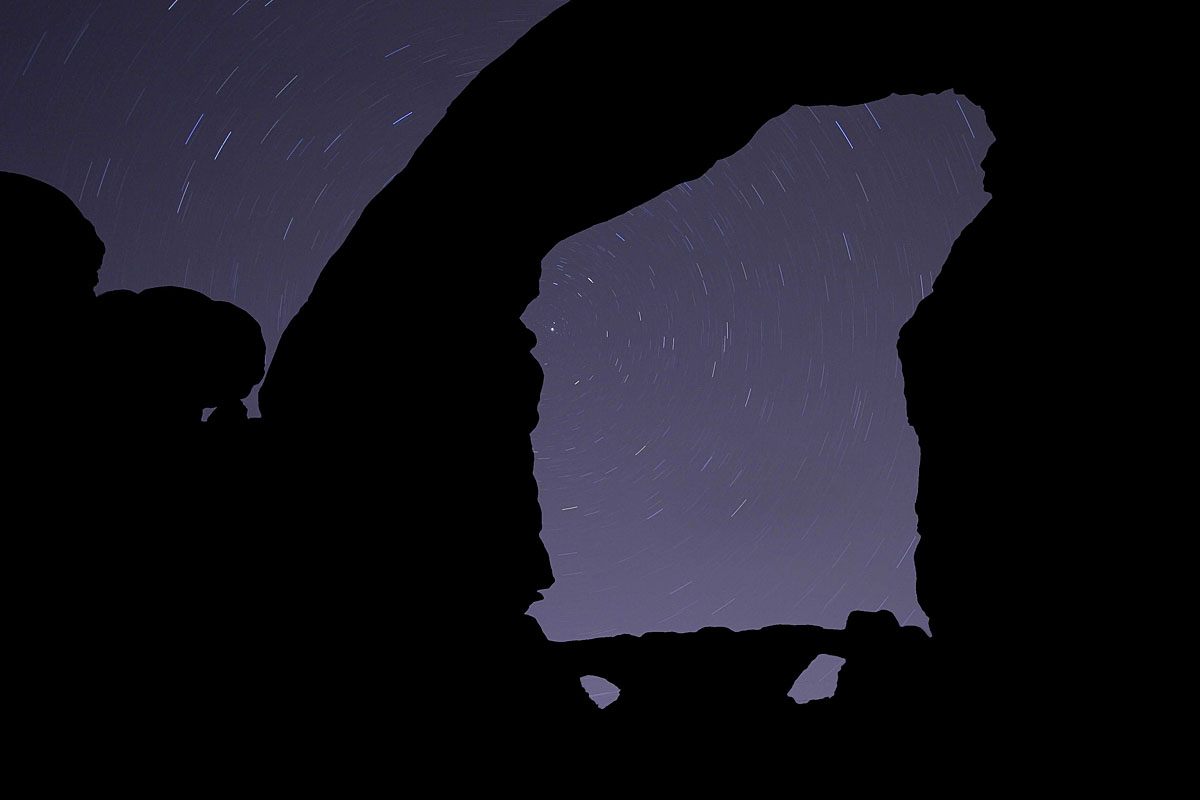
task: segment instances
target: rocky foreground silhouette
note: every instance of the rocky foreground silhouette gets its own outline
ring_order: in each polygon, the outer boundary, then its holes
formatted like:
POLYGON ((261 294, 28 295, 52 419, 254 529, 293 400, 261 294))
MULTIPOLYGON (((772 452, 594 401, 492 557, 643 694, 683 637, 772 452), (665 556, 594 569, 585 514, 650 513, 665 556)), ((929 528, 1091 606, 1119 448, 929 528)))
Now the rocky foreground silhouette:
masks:
POLYGON ((1046 759, 1054 733, 1035 720, 1074 718, 1085 683, 1066 680, 1077 662, 1022 538, 1045 495, 1050 466, 1028 457, 1045 415, 1039 393, 1060 382, 1043 342, 1054 333, 1054 310, 1012 278, 1012 265, 1029 262, 1039 228, 1059 210, 1041 184, 1050 162, 1040 127, 1057 89, 1008 69, 1015 39, 1034 74, 1054 75, 1051 22, 1029 34, 1015 20, 979 18, 970 30, 981 58, 948 58, 927 18, 896 9, 853 20, 849 10, 746 1, 708 13, 689 3, 571 0, 475 76, 399 175, 367 207, 283 336, 260 393, 262 420, 246 420, 241 401, 262 376, 262 333, 239 311, 177 287, 93 295, 104 246, 67 197, 26 177, 0 175, 10 281, 9 379, 23 527, 11 536, 10 567, 22 592, 14 636, 23 741, 34 757, 113 775, 166 775, 217 786, 244 774, 272 785, 362 787, 433 778, 441 785, 476 788, 516 779, 539 791, 578 777, 587 758, 702 773, 708 752, 753 772, 793 773, 798 752, 822 760, 805 775, 810 787, 821 771, 845 783, 883 756, 856 743, 880 734, 917 744, 932 764, 1025 770, 1046 759), (910 420, 921 440, 917 593, 933 634, 899 626, 889 612, 854 612, 843 631, 796 625, 550 643, 526 610, 554 580, 542 541, 530 439, 543 377, 520 314, 537 293, 541 257, 560 240, 698 177, 793 105, 853 105, 892 95, 950 90, 981 106, 996 140, 983 164, 990 203, 964 232, 899 341, 910 420), (786 696, 797 676, 822 652, 846 658, 834 697, 798 706, 786 696), (619 700, 600 711, 577 679, 604 676, 621 688, 619 700), (456 326, 440 325, 451 281, 456 326), (1049 666, 1038 676, 1026 664, 1033 655, 1049 666))

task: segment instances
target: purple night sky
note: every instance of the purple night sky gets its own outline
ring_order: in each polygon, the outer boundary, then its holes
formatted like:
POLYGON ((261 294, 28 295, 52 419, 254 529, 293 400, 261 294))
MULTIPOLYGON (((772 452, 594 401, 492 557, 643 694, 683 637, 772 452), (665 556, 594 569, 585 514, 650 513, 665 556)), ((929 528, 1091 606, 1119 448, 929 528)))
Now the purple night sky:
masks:
MULTIPOLYGON (((701 177, 556 246, 544 260, 540 296, 524 313, 546 376, 533 442, 547 544, 557 581, 530 611, 554 640, 716 626, 745 629, 785 623, 842 627, 850 610, 889 608, 903 624, 928 626, 914 594, 918 445, 906 419, 896 335, 936 276, 954 239, 986 202, 979 164, 993 139, 978 107, 953 94, 885 98, 868 106, 795 108, 762 128, 750 145, 701 177)), ((239 0, 6 0, 0 20, 0 170, 25 173, 64 190, 95 225, 107 248, 98 291, 179 284, 240 305, 260 321, 270 356, 282 332, 367 202, 398 172, 472 77, 562 2, 239 0)), ((485 265, 457 263, 454 242, 445 242, 444 325, 457 326, 455 289, 465 281, 503 281, 485 265)), ((838 659, 822 656, 792 690, 798 701, 832 693, 838 659)), ((401 373, 408 347, 437 347, 437 331, 409 330, 401 306, 396 313, 395 360, 401 373)), ((564 165, 562 203, 597 177, 564 165)), ((466 454, 456 481, 469 500, 471 481, 487 481, 466 454)), ((696 119, 722 114, 722 96, 737 86, 717 86, 696 119)), ((672 75, 645 75, 667 92, 688 73, 685 62, 672 75)), ((596 115, 622 114, 617 86, 614 105, 596 107, 596 115)), ((473 202, 470 182, 459 187, 463 206, 473 202)), ((480 387, 480 398, 505 387, 480 387)))

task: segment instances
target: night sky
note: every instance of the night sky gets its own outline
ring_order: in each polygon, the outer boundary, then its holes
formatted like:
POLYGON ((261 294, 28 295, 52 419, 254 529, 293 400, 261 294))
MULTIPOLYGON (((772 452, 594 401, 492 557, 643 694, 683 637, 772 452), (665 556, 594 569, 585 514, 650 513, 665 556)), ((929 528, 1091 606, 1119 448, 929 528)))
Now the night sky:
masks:
MULTIPOLYGON (((913 590, 918 445, 906 419, 896 335, 934 280, 955 237, 987 201, 979 165, 992 139, 979 108, 953 94, 886 98, 865 106, 796 108, 766 125, 747 147, 697 179, 556 246, 544 260, 540 296, 524 313, 546 376, 533 443, 547 546, 557 581, 531 610, 551 640, 721 625, 739 630, 789 622, 840 628, 851 610, 889 608, 902 623, 928 627, 913 590)), ((259 320, 271 355, 281 333, 365 205, 399 171, 471 77, 562 2, 235 0, 6 0, 0 15, 0 170, 28 174, 64 190, 95 225, 107 248, 97 291, 179 284, 240 305, 259 320)), ((502 277, 454 260, 454 242, 445 243, 444 325, 457 326, 455 287, 502 277)), ((832 693, 838 660, 823 656, 792 690, 797 700, 832 693)), ((437 331, 409 331, 398 308, 395 352, 436 341, 437 331)), ((688 72, 684 62, 673 75, 646 75, 667 91, 688 72)), ((562 202, 588 184, 566 172, 562 202)), ((720 115, 725 87, 696 116, 720 115)))

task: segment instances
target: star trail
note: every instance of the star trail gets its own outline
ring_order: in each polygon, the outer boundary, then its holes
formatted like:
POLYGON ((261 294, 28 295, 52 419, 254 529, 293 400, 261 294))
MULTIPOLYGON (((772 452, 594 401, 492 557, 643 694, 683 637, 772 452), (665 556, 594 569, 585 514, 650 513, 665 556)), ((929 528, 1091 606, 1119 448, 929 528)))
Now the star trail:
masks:
MULTIPOLYGON (((980 163, 993 139, 979 108, 950 94, 892 97, 853 107, 795 107, 766 125, 744 149, 640 207, 558 244, 543 260, 540 296, 524 313, 546 376, 533 443, 544 528, 557 582, 531 610, 551 640, 719 626, 741 629, 784 623, 842 627, 850 610, 890 608, 904 624, 927 626, 913 590, 918 444, 906 418, 896 335, 929 289, 955 238, 987 202, 980 163)), ((47 181, 74 198, 108 247, 97 291, 179 284, 240 305, 260 321, 269 354, 366 203, 399 171, 468 81, 561 2, 178 0, 101 2, 9 0, 0 34, 0 168, 47 181)), ((455 325, 456 285, 504 280, 486 267, 456 264, 454 242, 445 243, 445 324, 455 325)), ((799 700, 831 693, 837 668, 820 659, 792 692, 799 700)), ((409 331, 397 311, 395 360, 402 373, 406 350, 437 345, 437 331, 409 331)), ((597 177, 581 172, 563 174, 561 203, 597 177)), ((721 114, 723 87, 695 117, 721 114)), ((467 457, 462 484, 488 480, 467 457)), ((618 102, 596 113, 621 114, 618 102)), ((470 204, 470 183, 457 188, 470 204)))

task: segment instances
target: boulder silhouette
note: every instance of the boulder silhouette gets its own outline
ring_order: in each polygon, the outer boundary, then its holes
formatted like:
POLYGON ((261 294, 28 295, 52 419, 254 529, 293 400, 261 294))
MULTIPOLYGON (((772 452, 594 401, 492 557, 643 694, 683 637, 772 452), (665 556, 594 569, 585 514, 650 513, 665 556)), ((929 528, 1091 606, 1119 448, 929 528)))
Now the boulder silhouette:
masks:
POLYGON ((44 426, 42 435, 73 437, 111 425, 146 427, 200 420, 204 408, 221 408, 220 420, 245 419, 242 402, 265 373, 265 344, 258 323, 247 312, 227 302, 214 301, 199 292, 178 287, 156 287, 139 293, 121 289, 95 296, 105 249, 93 226, 62 191, 28 176, 0 171, 0 236, 7 266, 2 297, 7 334, 7 379, 22 411, 44 426))
POLYGON ((103 424, 144 427, 198 423, 206 407, 220 410, 219 419, 246 419, 242 401, 262 378, 265 367, 265 344, 259 325, 247 312, 227 302, 214 301, 198 291, 164 285, 135 293, 125 289, 103 293, 96 301, 95 325, 97 334, 95 356, 98 371, 95 386, 103 424))
MULTIPOLYGON (((92 304, 105 249, 93 226, 66 195, 50 185, 24 175, 0 171, 0 245, 3 249, 4 274, 0 280, 0 314, 4 321, 4 377, 7 385, 5 404, 10 419, 21 419, 26 423, 14 432, 17 448, 24 449, 27 443, 48 442, 51 452, 75 438, 75 428, 85 425, 88 357, 92 304)), ((41 458, 35 443, 29 457, 41 458)))
MULTIPOLYGON (((0 171, 0 238, 8 265, 4 277, 7 314, 47 314, 55 321, 79 309, 95 297, 94 292, 105 249, 92 224, 86 219, 72 200, 56 188, 28 176, 0 171)), ((51 320, 39 319, 43 324, 51 320)))

